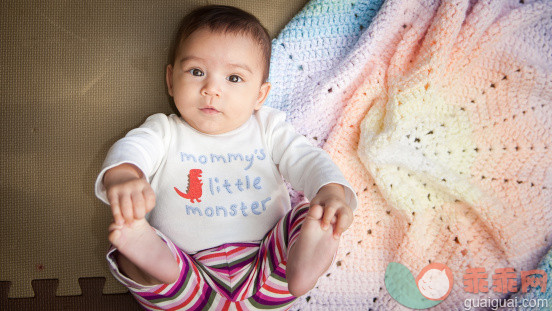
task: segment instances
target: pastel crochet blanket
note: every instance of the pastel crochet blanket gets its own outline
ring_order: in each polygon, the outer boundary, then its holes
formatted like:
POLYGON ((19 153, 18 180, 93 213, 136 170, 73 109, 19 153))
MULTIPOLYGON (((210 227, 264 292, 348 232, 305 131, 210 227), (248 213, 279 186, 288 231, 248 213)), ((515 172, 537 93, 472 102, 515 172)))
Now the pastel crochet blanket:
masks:
MULTIPOLYGON (((273 42, 273 57, 270 78, 274 88, 266 104, 286 111, 290 120, 298 130, 329 153, 357 191, 360 202, 353 225, 343 236, 335 265, 310 293, 298 301, 294 310, 407 310, 388 294, 384 279, 389 262, 403 263, 415 276, 430 263, 441 262, 452 269, 454 282, 451 293, 435 310, 462 310, 466 299, 506 298, 523 295, 497 291, 491 276, 499 268, 513 268, 520 285, 520 272, 540 267, 550 274, 552 251, 546 255, 552 244, 552 106, 552 2, 521 0, 441 0, 333 1, 313 0, 294 18, 273 42), (483 268, 488 274, 488 293, 467 292, 464 277, 468 268, 483 268)), ((532 290, 525 296, 546 298, 552 308, 550 284, 545 292, 532 290)))

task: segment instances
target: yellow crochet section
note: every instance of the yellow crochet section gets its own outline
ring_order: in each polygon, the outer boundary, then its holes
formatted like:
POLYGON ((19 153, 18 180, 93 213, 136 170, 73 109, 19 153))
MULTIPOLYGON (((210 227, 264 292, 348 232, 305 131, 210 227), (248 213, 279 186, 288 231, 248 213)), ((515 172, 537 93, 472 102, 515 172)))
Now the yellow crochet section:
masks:
POLYGON ((448 202, 461 201, 472 204, 480 198, 482 192, 468 181, 470 169, 476 158, 476 146, 472 136, 472 128, 468 112, 455 102, 454 95, 448 92, 451 87, 443 87, 442 82, 448 80, 444 72, 427 64, 404 79, 389 87, 389 97, 374 104, 361 124, 361 134, 358 152, 360 159, 369 170, 382 194, 394 207, 410 213, 436 207, 448 202))

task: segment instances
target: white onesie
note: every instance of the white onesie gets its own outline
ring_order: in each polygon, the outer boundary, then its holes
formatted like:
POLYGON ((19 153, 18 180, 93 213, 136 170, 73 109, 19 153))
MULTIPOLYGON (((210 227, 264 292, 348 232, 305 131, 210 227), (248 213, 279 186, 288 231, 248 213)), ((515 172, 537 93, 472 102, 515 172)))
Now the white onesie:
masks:
POLYGON ((97 197, 108 204, 102 182, 104 173, 109 169, 123 163, 132 163, 142 170, 156 194, 156 206, 147 216, 149 223, 170 238, 176 245, 189 254, 226 243, 260 241, 266 234, 290 208, 289 194, 282 177, 291 183, 294 189, 302 191, 308 199, 312 199, 321 187, 329 183, 337 183, 345 186, 346 197, 351 208, 356 208, 357 202, 356 195, 338 168, 331 160, 325 151, 311 145, 306 138, 296 132, 291 125, 285 122, 285 114, 273 108, 263 107, 244 124, 231 132, 218 135, 209 135, 197 131, 176 115, 155 114, 149 117, 140 127, 130 131, 126 136, 115 143, 109 151, 95 185, 97 197))

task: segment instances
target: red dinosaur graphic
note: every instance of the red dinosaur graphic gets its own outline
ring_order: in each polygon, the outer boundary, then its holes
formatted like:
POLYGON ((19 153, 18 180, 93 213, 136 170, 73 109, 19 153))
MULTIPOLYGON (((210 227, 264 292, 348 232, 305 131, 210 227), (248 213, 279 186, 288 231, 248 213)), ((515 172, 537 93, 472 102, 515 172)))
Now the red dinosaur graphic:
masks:
POLYGON ((178 195, 186 199, 189 199, 192 204, 195 200, 200 203, 202 201, 200 199, 202 195, 202 186, 203 184, 200 178, 202 177, 202 170, 198 169, 190 169, 188 176, 188 186, 186 194, 182 192, 175 187, 174 188, 178 195))

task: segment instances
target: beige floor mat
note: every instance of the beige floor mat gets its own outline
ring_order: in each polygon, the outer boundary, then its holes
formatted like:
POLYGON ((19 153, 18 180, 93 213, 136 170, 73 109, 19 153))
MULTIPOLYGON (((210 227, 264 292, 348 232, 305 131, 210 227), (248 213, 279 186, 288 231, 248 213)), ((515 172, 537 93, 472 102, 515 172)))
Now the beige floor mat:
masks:
MULTIPOLYGON (((56 295, 81 295, 78 278, 106 277, 103 293, 118 293, 126 290, 110 276, 104 257, 107 247, 107 230, 111 217, 108 207, 94 197, 93 183, 109 146, 127 131, 141 123, 147 116, 156 112, 171 112, 164 84, 164 70, 170 41, 180 20, 196 4, 216 3, 235 5, 258 16, 274 37, 305 4, 306 0, 283 1, 120 1, 27 1, 2 1, 0 5, 0 66, 2 70, 1 86, 0 231, 1 240, 0 281, 10 282, 8 297, 33 297, 31 281, 41 279, 58 279, 56 295)), ((2 282, 2 292, 9 284, 2 282)))

